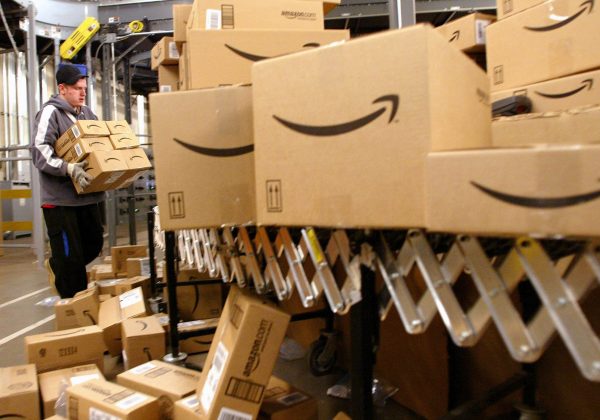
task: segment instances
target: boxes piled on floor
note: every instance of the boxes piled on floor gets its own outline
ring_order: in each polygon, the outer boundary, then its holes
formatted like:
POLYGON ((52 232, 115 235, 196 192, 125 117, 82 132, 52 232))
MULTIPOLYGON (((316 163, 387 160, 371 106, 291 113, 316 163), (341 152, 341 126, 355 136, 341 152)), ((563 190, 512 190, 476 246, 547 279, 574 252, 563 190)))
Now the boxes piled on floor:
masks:
POLYGON ((139 145, 139 141, 126 121, 79 120, 55 142, 54 147, 57 156, 70 163, 77 163, 85 160, 89 163, 85 170, 93 178, 90 185, 83 190, 78 183, 74 183, 76 189, 79 194, 111 190, 127 187, 144 172, 152 167, 144 151, 139 145))

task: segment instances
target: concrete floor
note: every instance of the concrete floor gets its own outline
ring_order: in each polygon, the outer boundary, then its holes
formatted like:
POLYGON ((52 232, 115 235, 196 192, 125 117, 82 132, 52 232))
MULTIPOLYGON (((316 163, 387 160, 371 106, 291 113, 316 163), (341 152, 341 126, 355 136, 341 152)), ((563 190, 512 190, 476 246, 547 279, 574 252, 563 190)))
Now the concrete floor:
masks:
MULTIPOLYGON (((46 271, 39 267, 31 248, 4 248, 4 256, 0 256, 0 367, 12 366, 26 363, 24 344, 24 336, 54 331, 54 309, 37 303, 54 295, 49 286, 46 271)), ((315 377, 309 373, 306 360, 286 361, 279 358, 274 373, 304 391, 316 397, 319 403, 319 420, 331 420, 340 410, 350 414, 350 401, 327 396, 325 392, 345 374, 340 371, 327 376, 315 377)), ((393 401, 389 399, 385 408, 376 408, 376 419, 412 419, 417 418, 393 401)), ((121 358, 115 358, 105 355, 105 376, 110 380, 123 370, 121 358)), ((118 230, 118 244, 128 244, 128 239, 126 226, 118 230)), ((138 243, 142 244, 147 243, 147 236, 142 222, 138 227, 138 243)), ((189 356, 188 361, 198 366, 202 366, 205 355, 189 356)), ((31 238, 23 238, 9 243, 24 243, 31 242, 31 238)), ((104 255, 109 255, 105 249, 104 255)))

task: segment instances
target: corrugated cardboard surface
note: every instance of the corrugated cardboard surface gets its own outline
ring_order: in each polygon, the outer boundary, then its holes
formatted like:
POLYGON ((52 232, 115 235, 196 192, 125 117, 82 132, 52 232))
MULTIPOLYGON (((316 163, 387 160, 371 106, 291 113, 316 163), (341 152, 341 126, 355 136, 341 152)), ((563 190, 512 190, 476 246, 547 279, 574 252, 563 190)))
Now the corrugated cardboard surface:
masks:
POLYGON ((532 108, 530 112, 534 113, 541 112, 564 110, 585 105, 600 104, 600 70, 587 72, 512 89, 491 93, 491 99, 492 103, 504 98, 516 95, 526 96, 531 100, 532 108))
POLYGON ((125 120, 115 120, 111 121, 105 121, 111 135, 114 134, 124 134, 133 133, 133 131, 131 127, 127 121, 125 120))
POLYGON ((123 350, 126 368, 130 369, 155 359, 160 359, 166 354, 165 343, 165 331, 157 319, 153 316, 122 320, 122 334, 123 350))
POLYGON ((350 34, 345 30, 307 31, 242 30, 230 31, 216 31, 190 30, 188 34, 187 50, 188 58, 188 89, 197 89, 225 85, 246 84, 251 83, 251 68, 254 63, 267 59, 304 50, 313 49, 317 46, 348 39, 350 34))
POLYGON ((128 168, 124 175, 120 179, 115 182, 114 187, 116 189, 124 188, 128 186, 140 177, 148 170, 152 168, 152 165, 145 151, 142 147, 136 147, 130 149, 122 150, 121 154, 128 168))
POLYGON ((151 67, 154 71, 161 65, 173 65, 178 63, 179 59, 179 54, 173 37, 164 37, 154 45, 151 51, 151 67))
POLYGON ((317 400, 308 394, 299 390, 283 380, 274 376, 272 376, 269 380, 258 418, 262 420, 284 420, 295 419, 318 420, 318 407, 317 400))
POLYGON ((255 221, 254 176, 251 87, 230 87, 184 92, 154 94, 150 96, 151 125, 152 129, 158 204, 161 209, 161 228, 166 229, 178 229, 220 226, 224 224, 240 224, 255 221))
POLYGON ((431 154, 428 159, 427 188, 427 221, 429 229, 435 231, 460 232, 479 234, 517 234, 591 236, 600 235, 600 224, 597 217, 600 208, 598 180, 599 174, 600 145, 579 145, 513 149, 500 149, 431 154))
POLYGON ((271 225, 371 227, 424 227, 424 170, 427 151, 482 147, 491 145, 489 98, 487 76, 465 55, 453 47, 431 27, 419 25, 413 27, 360 38, 338 45, 258 63, 253 67, 256 162, 256 186, 258 223, 271 225))
POLYGON ((564 111, 517 115, 512 117, 502 117, 493 121, 492 126, 493 145, 497 147, 515 147, 538 144, 580 144, 600 142, 600 106, 592 106, 572 109, 564 111))
POLYGON ((0 418, 23 418, 29 420, 40 420, 40 410, 37 379, 36 374, 36 366, 32 364, 0 368, 0 418))
POLYGON ((175 42, 185 42, 186 40, 187 22, 192 8, 192 4, 174 4, 172 9, 173 13, 173 37, 175 42))
POLYGON ((78 139, 84 137, 101 137, 108 136, 110 133, 104 121, 92 120, 79 120, 57 139, 54 145, 55 152, 59 157, 63 156, 78 139))
POLYGON ((498 19, 503 19, 523 11, 547 0, 496 0, 497 8, 497 15, 498 19))
POLYGON ((72 299, 68 298, 66 299, 62 299, 56 302, 54 306, 55 316, 56 316, 55 320, 56 330, 61 330, 75 328, 79 326, 75 313, 74 309, 71 303, 72 299))
POLYGON ((484 51, 486 42, 485 32, 487 26, 496 20, 496 16, 479 13, 473 13, 463 17, 449 22, 436 28, 448 41, 451 45, 465 52, 484 51))
POLYGON ((162 65, 158 67, 158 72, 159 92, 166 92, 177 91, 179 88, 178 84, 179 76, 179 66, 175 65, 164 66, 162 65))
POLYGON ((70 148, 64 156, 63 159, 68 162, 79 162, 86 159, 89 154, 93 151, 108 151, 113 150, 113 145, 108 137, 99 137, 95 138, 81 138, 70 148))
POLYGON ((126 263, 128 258, 132 258, 147 257, 148 252, 146 245, 126 245, 124 246, 115 246, 111 247, 111 261, 113 272, 118 273, 125 272, 127 271, 127 267, 126 263))
POLYGON ((128 168, 123 156, 118 149, 108 151, 96 151, 89 153, 87 158, 88 164, 85 170, 88 174, 92 176, 92 180, 89 186, 84 189, 77 183, 73 182, 78 194, 83 194, 93 192, 105 191, 110 189, 116 180, 123 176, 128 168))
POLYGON ((536 6, 514 16, 491 25, 487 28, 487 63, 492 91, 504 90, 591 70, 600 67, 600 55, 595 52, 600 42, 600 12, 593 8, 593 3, 564 0, 553 0, 536 6))

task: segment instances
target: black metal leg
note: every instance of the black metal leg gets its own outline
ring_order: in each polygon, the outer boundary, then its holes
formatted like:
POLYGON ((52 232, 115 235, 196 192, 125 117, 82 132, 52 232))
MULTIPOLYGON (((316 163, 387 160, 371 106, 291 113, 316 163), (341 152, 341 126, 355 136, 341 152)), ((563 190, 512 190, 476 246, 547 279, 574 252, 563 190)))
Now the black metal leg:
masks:
POLYGON ((176 268, 176 260, 175 251, 176 247, 175 234, 173 231, 165 231, 165 250, 168 296, 169 332, 171 353, 166 355, 163 360, 172 363, 178 363, 183 361, 188 356, 184 353, 180 353, 179 349, 178 318, 178 312, 176 288, 177 277, 176 268))
POLYGON ((156 266, 155 255, 154 232, 154 212, 151 211, 147 213, 148 242, 149 255, 150 273, 150 277, 151 297, 155 298, 157 294, 157 279, 156 266))

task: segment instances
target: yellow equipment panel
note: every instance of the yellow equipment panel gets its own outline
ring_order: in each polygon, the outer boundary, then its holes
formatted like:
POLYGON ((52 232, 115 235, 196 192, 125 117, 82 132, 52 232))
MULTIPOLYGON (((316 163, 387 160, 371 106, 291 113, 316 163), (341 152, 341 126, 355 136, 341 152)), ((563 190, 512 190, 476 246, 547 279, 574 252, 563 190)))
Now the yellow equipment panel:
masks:
POLYGON ((96 33, 101 28, 99 23, 94 17, 89 17, 84 20, 62 44, 60 47, 60 56, 64 59, 69 60, 73 58, 79 51, 96 33))

